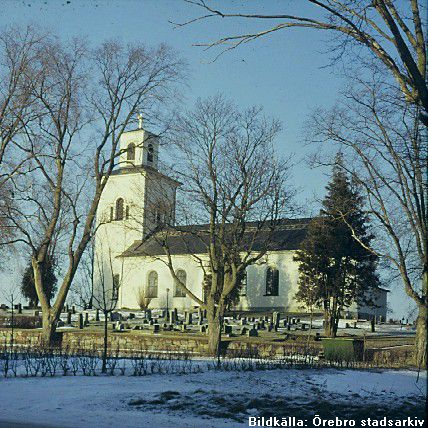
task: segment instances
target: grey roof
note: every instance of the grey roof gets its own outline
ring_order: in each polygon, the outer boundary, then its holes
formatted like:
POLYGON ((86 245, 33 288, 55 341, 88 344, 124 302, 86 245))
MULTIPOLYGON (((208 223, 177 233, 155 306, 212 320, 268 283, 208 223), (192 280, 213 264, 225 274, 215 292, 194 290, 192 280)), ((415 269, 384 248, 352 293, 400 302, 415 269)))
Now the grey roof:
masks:
MULTIPOLYGON (((175 255, 194 254, 202 254, 207 253, 207 245, 209 236, 208 225, 189 225, 161 230, 143 240, 136 241, 120 256, 125 257, 165 255, 162 245, 162 241, 166 239, 167 245, 171 254, 175 255)), ((259 231, 257 222, 247 222, 244 236, 241 242, 243 251, 251 247, 253 251, 259 251, 266 250, 270 251, 293 250, 297 250, 305 237, 308 224, 312 220, 309 218, 302 218, 298 219, 281 219, 272 233, 268 226, 264 226, 259 231)))

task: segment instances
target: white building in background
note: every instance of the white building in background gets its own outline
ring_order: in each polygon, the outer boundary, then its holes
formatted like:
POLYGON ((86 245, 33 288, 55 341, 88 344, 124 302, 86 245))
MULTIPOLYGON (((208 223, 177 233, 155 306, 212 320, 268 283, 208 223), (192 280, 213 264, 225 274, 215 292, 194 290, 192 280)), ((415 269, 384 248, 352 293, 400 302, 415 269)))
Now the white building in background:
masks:
MULTIPOLYGON (((108 289, 118 288, 118 308, 138 309, 140 290, 150 299, 150 308, 190 309, 197 306, 194 300, 186 296, 176 287, 165 261, 164 251, 156 235, 151 233, 159 223, 175 221, 176 190, 180 183, 159 171, 159 137, 142 129, 138 129, 122 134, 120 148, 122 152, 118 167, 111 176, 102 195, 98 210, 94 269, 96 290, 103 286, 108 289)), ((274 237, 266 256, 261 263, 248 267, 244 286, 236 309, 250 312, 279 310, 283 313, 301 313, 306 311, 295 298, 298 286, 298 265, 292 258, 304 236, 310 218, 283 220, 274 237)), ((194 255, 203 260, 205 245, 191 232, 192 226, 188 226, 169 236, 169 246, 176 272, 194 294, 203 300, 203 271, 194 255)), ((349 309, 349 315, 357 315, 362 318, 375 315, 386 319, 387 290, 378 288, 373 298, 377 306, 372 308, 361 304, 353 304, 349 309)))

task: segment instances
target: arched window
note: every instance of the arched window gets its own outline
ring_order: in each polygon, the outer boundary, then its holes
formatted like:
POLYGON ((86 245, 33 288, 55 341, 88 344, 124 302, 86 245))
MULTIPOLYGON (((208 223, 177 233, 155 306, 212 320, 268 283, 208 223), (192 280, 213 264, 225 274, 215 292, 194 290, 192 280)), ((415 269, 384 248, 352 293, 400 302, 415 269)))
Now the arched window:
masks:
POLYGON ((158 296, 158 275, 156 271, 152 271, 148 273, 147 282, 147 297, 150 298, 157 298, 158 296))
POLYGON ((147 162, 153 163, 154 159, 154 148, 152 144, 148 144, 147 162))
MULTIPOLYGON (((187 276, 186 272, 183 270, 178 270, 176 273, 178 279, 182 284, 186 286, 187 276)), ((174 291, 174 297, 186 297, 186 293, 185 292, 179 285, 175 284, 174 291)))
POLYGON ((242 274, 241 284, 240 293, 241 296, 246 296, 247 294, 247 271, 244 271, 242 274))
POLYGON ((128 161, 133 160, 135 160, 135 145, 134 143, 130 143, 127 148, 127 159, 128 161))
POLYGON ((278 296, 279 292, 279 273, 278 269, 272 267, 268 267, 266 271, 266 291, 265 295, 268 296, 278 296))
POLYGON ((112 297, 112 301, 111 303, 117 302, 119 293, 120 281, 120 276, 119 274, 115 274, 113 277, 113 282, 112 297))
POLYGON ((116 213, 115 220, 123 220, 124 216, 124 202, 123 198, 119 198, 116 202, 116 213))

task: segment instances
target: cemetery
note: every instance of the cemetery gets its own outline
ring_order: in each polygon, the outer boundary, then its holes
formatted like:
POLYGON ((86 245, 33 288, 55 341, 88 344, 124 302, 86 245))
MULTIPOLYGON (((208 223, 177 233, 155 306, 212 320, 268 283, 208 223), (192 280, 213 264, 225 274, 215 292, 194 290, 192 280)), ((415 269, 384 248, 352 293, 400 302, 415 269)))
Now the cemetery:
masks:
MULTIPOLYGON (((234 313, 224 317, 221 335, 220 357, 227 358, 248 356, 261 358, 275 359, 287 356, 312 357, 321 363, 334 360, 340 362, 353 361, 372 366, 385 367, 401 367, 412 366, 414 327, 405 321, 385 323, 380 320, 366 320, 344 319, 340 321, 337 339, 325 339, 322 317, 316 316, 311 320, 306 314, 282 315, 278 312, 262 314, 234 313), (338 350, 331 354, 331 348, 338 350)), ((117 356, 126 357, 138 352, 152 355, 166 353, 175 356, 186 355, 193 358, 208 356, 207 341, 208 325, 205 310, 183 311, 172 309, 168 313, 164 310, 128 311, 123 310, 111 312, 107 318, 108 335, 108 349, 117 356)), ((57 346, 64 349, 91 352, 101 352, 103 344, 104 316, 99 310, 92 309, 83 311, 67 305, 61 315, 57 330, 57 346)), ((4 305, 0 312, 0 342, 4 348, 41 347, 41 318, 38 310, 23 309, 19 304, 12 310, 4 305)))

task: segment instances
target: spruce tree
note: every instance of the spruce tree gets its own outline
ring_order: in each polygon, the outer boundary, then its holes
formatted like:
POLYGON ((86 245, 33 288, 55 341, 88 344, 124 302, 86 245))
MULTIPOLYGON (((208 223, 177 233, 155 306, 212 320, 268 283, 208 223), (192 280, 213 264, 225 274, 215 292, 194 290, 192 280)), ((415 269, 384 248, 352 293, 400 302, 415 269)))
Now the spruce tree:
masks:
POLYGON ((346 174, 341 167, 341 159, 337 157, 330 183, 326 186, 327 194, 322 204, 320 215, 311 222, 308 227, 307 235, 295 257, 299 264, 299 289, 295 297, 309 307, 316 306, 321 308, 324 314, 325 335, 329 337, 336 337, 339 319, 344 309, 356 301, 370 303, 370 290, 379 286, 379 279, 376 272, 377 258, 368 248, 373 237, 368 231, 367 218, 363 210, 363 199, 358 190, 353 188, 346 174))
MULTIPOLYGON (((56 292, 57 284, 57 278, 55 274, 55 268, 54 261, 52 257, 48 257, 46 261, 43 263, 41 271, 42 271, 42 283, 45 288, 45 292, 49 300, 51 300, 56 292)), ((33 268, 31 262, 30 262, 24 273, 21 284, 21 291, 24 297, 28 299, 30 307, 37 307, 39 301, 36 290, 35 286, 33 268)))

